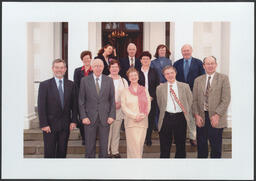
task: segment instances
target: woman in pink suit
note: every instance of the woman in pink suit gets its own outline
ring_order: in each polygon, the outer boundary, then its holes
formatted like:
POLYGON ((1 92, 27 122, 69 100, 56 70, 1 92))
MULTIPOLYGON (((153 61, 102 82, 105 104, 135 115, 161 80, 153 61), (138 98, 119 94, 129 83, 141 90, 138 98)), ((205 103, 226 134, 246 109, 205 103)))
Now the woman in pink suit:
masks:
POLYGON ((148 126, 148 115, 151 107, 151 103, 150 96, 148 90, 138 84, 139 76, 138 71, 134 68, 130 68, 127 72, 127 77, 131 83, 129 87, 124 89, 121 96, 121 108, 124 114, 124 121, 126 137, 127 149, 127 158, 142 158, 144 144, 147 130, 148 126))

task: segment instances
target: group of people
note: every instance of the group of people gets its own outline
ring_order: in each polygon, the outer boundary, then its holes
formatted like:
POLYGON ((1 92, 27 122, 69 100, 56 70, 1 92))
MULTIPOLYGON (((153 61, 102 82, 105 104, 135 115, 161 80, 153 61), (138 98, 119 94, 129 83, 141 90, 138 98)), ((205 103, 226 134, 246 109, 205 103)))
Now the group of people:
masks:
POLYGON ((171 53, 165 45, 161 44, 157 47, 155 55, 156 59, 151 61, 152 57, 149 51, 143 51, 139 58, 135 57, 137 49, 135 43, 130 43, 127 47, 128 56, 117 61, 114 47, 109 44, 100 49, 94 60, 90 51, 83 51, 80 56, 83 66, 77 68, 74 73, 74 82, 64 78, 66 70, 66 64, 64 60, 58 59, 54 60, 52 66, 54 77, 39 84, 38 107, 40 126, 43 132, 44 144, 44 158, 65 158, 67 153, 67 146, 70 132, 78 126, 82 137, 82 143, 85 147, 85 158, 96 158, 96 137, 99 137, 99 158, 122 158, 119 152, 120 130, 124 119, 124 123, 127 149, 127 158, 142 158, 144 145, 151 146, 152 142, 151 137, 153 128, 157 128, 160 141, 160 158, 169 158, 173 141, 176 145, 175 158, 186 158, 186 143, 187 133, 192 146, 197 146, 198 158, 208 158, 208 139, 211 147, 211 158, 221 158, 223 129, 227 126, 226 114, 230 99, 230 84, 227 76, 216 72, 217 61, 214 56, 205 57, 202 61, 192 57, 192 47, 188 43, 181 47, 182 58, 173 64, 169 57, 171 53))

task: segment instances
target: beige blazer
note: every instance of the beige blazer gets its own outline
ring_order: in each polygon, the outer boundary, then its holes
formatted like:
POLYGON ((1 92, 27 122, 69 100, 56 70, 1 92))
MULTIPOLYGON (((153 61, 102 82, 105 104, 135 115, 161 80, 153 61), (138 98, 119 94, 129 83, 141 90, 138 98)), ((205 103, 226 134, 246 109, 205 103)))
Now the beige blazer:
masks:
MULTIPOLYGON (((177 84, 178 92, 179 99, 182 104, 184 107, 187 113, 185 114, 184 114, 188 125, 195 124, 194 120, 193 120, 191 107, 192 105, 192 94, 188 84, 180 82, 176 80, 177 84)), ((167 105, 167 96, 168 82, 161 84, 157 87, 156 96, 157 94, 157 101, 159 108, 160 112, 158 124, 158 131, 160 132, 162 126, 163 120, 165 113, 167 105)))
MULTIPOLYGON (((208 102, 208 109, 209 115, 210 117, 214 115, 216 113, 220 116, 219 125, 218 123, 217 128, 222 128, 227 127, 227 123, 226 114, 230 101, 231 98, 230 85, 229 81, 228 76, 215 72, 213 79, 211 83, 211 87, 209 91, 208 102)), ((204 93, 205 93, 206 79, 206 74, 195 79, 193 91, 193 107, 192 105, 193 114, 197 114, 201 116, 202 117, 204 122, 203 124, 205 124, 204 102, 205 98, 204 93)))
MULTIPOLYGON (((121 108, 124 114, 124 123, 125 127, 141 127, 148 128, 148 118, 147 116, 142 120, 139 122, 135 121, 136 117, 140 112, 139 111, 138 96, 133 96, 135 95, 131 94, 128 88, 124 88, 122 93, 121 96, 121 108)), ((151 102, 149 93, 147 89, 145 89, 147 98, 148 100, 148 114, 151 108, 151 102)))
MULTIPOLYGON (((115 102, 121 102, 121 94, 123 90, 123 89, 128 87, 128 83, 126 79, 125 79, 120 76, 119 77, 118 81, 119 81, 117 88, 116 86, 115 89, 115 102)), ((124 117, 123 113, 121 109, 120 107, 120 109, 116 109, 116 120, 122 120, 124 117)), ((109 76, 110 78, 110 75, 109 76)))

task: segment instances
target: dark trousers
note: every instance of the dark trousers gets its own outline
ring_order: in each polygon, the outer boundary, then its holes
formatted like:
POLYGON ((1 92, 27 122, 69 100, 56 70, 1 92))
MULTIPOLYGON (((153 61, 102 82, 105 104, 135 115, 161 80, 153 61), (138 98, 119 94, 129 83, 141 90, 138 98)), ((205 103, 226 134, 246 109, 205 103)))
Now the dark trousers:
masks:
POLYGON ((81 137, 82 137, 82 140, 84 143, 85 139, 84 126, 82 122, 82 121, 81 119, 78 123, 77 127, 79 128, 81 137))
POLYGON ((109 130, 110 129, 109 125, 107 126, 102 126, 100 122, 99 117, 94 125, 84 125, 85 135, 85 158, 95 158, 96 156, 96 137, 98 132, 99 138, 99 146, 100 144, 99 153, 99 158, 107 158, 108 156, 107 150, 108 146, 108 142, 109 130))
POLYGON ((177 113, 173 114, 171 113, 165 112, 161 129, 159 133, 160 141, 160 158, 170 158, 170 154, 173 137, 174 135, 174 139, 176 146, 176 151, 175 158, 186 158, 186 153, 185 149, 186 149, 185 145, 186 137, 186 131, 187 125, 186 120, 183 113, 177 113))
POLYGON ((214 128, 212 127, 210 122, 209 113, 207 112, 205 112, 205 126, 200 128, 198 126, 197 129, 197 140, 198 154, 198 158, 208 158, 208 138, 210 143, 211 148, 211 152, 210 157, 213 158, 221 158, 222 144, 222 138, 223 128, 214 128))
POLYGON ((67 149, 67 145, 70 133, 69 130, 63 130, 59 131, 52 131, 51 133, 47 133, 43 131, 44 149, 44 158, 66 158, 67 149))
POLYGON ((156 106, 157 106, 155 101, 153 102, 152 100, 151 104, 151 108, 150 112, 148 116, 148 126, 146 136, 146 141, 151 141, 152 130, 154 129, 155 121, 156 110, 156 106))

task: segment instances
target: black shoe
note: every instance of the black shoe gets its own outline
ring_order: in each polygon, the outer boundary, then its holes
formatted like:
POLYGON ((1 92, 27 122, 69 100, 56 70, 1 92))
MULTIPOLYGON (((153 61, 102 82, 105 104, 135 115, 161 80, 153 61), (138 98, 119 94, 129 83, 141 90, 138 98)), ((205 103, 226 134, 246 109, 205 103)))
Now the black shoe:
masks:
POLYGON ((152 141, 150 140, 146 140, 145 142, 147 146, 151 146, 152 145, 152 141))
POLYGON ((113 155, 112 154, 108 154, 108 158, 113 158, 113 155))
POLYGON ((192 146, 194 147, 197 146, 197 144, 196 140, 189 139, 191 140, 189 140, 191 145, 192 146))
POLYGON ((113 158, 121 158, 121 155, 119 153, 117 154, 112 155, 113 158))

